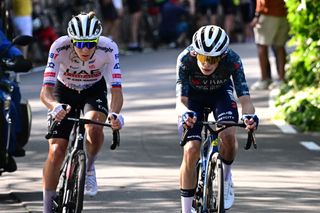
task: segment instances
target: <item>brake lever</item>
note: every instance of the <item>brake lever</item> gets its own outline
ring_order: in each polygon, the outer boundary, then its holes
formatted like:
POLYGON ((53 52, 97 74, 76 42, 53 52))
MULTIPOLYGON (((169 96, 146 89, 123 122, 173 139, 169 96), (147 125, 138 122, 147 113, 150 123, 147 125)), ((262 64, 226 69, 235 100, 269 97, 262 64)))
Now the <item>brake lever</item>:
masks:
POLYGON ((247 142, 244 148, 245 150, 249 150, 251 147, 252 144, 255 150, 256 148, 257 150, 257 144, 255 138, 255 136, 253 130, 252 130, 248 132, 248 135, 247 142))

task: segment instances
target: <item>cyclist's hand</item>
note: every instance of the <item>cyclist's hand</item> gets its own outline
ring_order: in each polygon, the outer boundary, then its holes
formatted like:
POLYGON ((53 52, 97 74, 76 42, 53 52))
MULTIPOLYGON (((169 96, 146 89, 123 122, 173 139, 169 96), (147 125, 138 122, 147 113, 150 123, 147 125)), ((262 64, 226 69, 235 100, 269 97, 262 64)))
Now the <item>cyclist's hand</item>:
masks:
POLYGON ((189 129, 187 128, 192 128, 197 119, 197 115, 196 112, 192 111, 188 111, 184 113, 183 112, 182 119, 182 120, 184 128, 189 129))
POLYGON ((68 112, 70 112, 71 108, 71 106, 69 105, 59 103, 54 106, 54 107, 50 112, 49 110, 49 115, 51 115, 54 120, 59 122, 65 117, 68 112))
POLYGON ((246 129, 249 130, 256 130, 258 127, 259 123, 259 119, 257 115, 253 114, 244 114, 243 116, 242 114, 242 119, 246 125, 247 126, 246 129))
POLYGON ((118 114, 113 112, 108 115, 108 120, 111 124, 112 129, 117 130, 117 129, 121 129, 124 125, 124 119, 122 115, 120 114, 118 114))

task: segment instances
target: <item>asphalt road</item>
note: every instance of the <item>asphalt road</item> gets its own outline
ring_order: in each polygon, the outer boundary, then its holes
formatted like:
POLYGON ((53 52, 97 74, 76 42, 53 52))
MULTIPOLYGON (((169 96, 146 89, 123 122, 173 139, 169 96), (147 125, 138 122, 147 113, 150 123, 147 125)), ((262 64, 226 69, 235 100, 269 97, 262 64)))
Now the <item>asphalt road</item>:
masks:
MULTIPOLYGON (((105 129, 106 141, 96 163, 99 194, 93 198, 85 196, 84 212, 92 213, 109 212, 119 213, 134 212, 138 213, 145 212, 161 213, 166 212, 180 213, 180 201, 178 180, 181 157, 181 150, 176 132, 175 91, 175 66, 178 50, 163 49, 153 52, 145 52, 121 57, 120 62, 123 74, 124 103, 123 112, 125 120, 125 127, 121 132, 121 144, 115 152, 109 149, 111 137, 109 129, 105 129)), ((257 134, 258 150, 243 151, 247 133, 239 129, 239 151, 233 169, 233 174, 236 193, 235 205, 228 212, 232 213, 239 212, 279 213, 290 212, 318 213, 320 208, 320 158, 319 151, 307 149, 299 142, 306 141, 313 141, 320 146, 320 138, 318 134, 283 133, 280 127, 276 126, 271 119, 275 109, 269 108, 269 91, 252 91, 252 97, 261 121, 257 134)), ((16 158, 18 165, 18 171, 11 173, 4 173, 0 178, 0 212, 42 212, 42 189, 41 180, 43 163, 46 158, 48 145, 44 138, 46 130, 46 109, 39 101, 39 93, 42 81, 42 73, 37 72, 21 76, 21 88, 24 98, 28 99, 32 107, 33 116, 31 138, 26 147, 26 156, 22 158, 16 158)), ((259 70, 255 46, 251 44, 231 45, 242 57, 248 82, 252 84, 259 76, 259 70)))

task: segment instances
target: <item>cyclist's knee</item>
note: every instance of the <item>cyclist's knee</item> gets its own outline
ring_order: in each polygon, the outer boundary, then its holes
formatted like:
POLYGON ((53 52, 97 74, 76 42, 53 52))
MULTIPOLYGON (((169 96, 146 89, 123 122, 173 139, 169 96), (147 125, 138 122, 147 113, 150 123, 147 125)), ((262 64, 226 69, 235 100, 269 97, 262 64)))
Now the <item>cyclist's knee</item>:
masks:
POLYGON ((192 163, 196 162, 199 158, 200 152, 200 147, 191 142, 189 142, 185 145, 184 150, 184 157, 183 157, 185 161, 192 163))
POLYGON ((97 138, 97 137, 99 138, 103 136, 103 127, 96 125, 87 125, 86 128, 87 133, 90 139, 91 138, 97 138))
POLYGON ((58 143, 54 143, 50 145, 48 156, 48 160, 52 163, 55 164, 59 164, 64 158, 66 150, 66 146, 67 145, 58 143))
POLYGON ((235 131, 222 131, 219 136, 223 142, 224 144, 228 144, 228 146, 234 146, 235 142, 236 142, 235 131))

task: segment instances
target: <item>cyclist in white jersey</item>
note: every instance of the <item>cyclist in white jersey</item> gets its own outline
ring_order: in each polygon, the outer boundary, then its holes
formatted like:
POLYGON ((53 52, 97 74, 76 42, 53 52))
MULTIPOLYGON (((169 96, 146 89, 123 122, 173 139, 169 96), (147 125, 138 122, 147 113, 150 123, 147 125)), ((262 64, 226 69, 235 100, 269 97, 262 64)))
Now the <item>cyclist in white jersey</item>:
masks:
MULTIPOLYGON (((52 212, 52 201, 56 195, 56 188, 59 176, 59 170, 63 160, 67 148, 68 140, 72 127, 72 122, 63 120, 67 113, 72 117, 75 108, 80 107, 83 109, 84 117, 98 121, 103 122, 110 120, 113 129, 121 129, 124 124, 123 117, 119 114, 123 104, 123 97, 121 85, 121 72, 119 62, 119 53, 117 44, 109 38, 101 36, 102 28, 100 21, 96 17, 93 11, 86 13, 82 13, 72 18, 68 25, 68 36, 63 36, 57 39, 52 45, 49 53, 47 66, 44 73, 43 85, 40 94, 40 98, 56 121, 61 121, 54 131, 54 135, 49 140, 49 148, 48 157, 45 163, 43 171, 43 187, 44 213, 52 212), (108 106, 107 95, 107 84, 110 88, 111 96, 110 106, 108 106), (65 109, 63 105, 67 106, 65 109)), ((98 192, 95 171, 94 162, 103 143, 104 136, 101 126, 93 125, 86 125, 87 145, 86 143, 87 157, 87 169, 85 185, 85 194, 93 196, 98 192)))

